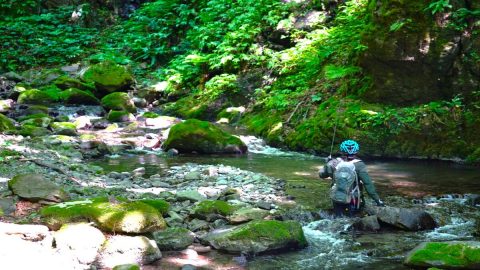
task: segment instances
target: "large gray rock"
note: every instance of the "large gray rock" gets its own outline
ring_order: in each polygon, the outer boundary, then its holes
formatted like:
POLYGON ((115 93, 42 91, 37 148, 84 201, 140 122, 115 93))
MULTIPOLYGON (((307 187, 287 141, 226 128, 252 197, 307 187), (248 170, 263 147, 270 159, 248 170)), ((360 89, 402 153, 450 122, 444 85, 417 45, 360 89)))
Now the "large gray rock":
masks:
POLYGON ((118 236, 113 236, 106 242, 97 259, 96 264, 101 268, 112 268, 115 266, 123 264, 135 264, 144 265, 149 264, 161 259, 162 255, 155 242, 143 236, 124 236, 116 235, 118 236))
POLYGON ((76 224, 66 224, 58 231, 54 233, 54 237, 57 249, 64 256, 69 256, 83 265, 87 265, 94 262, 98 252, 106 239, 102 232, 98 229, 86 223, 80 223, 76 224))
POLYGON ((68 199, 68 194, 62 189, 54 183, 43 178, 43 176, 39 174, 25 174, 21 175, 17 175, 8 182, 9 189, 16 195, 22 198, 32 201, 40 201, 42 200, 47 201, 60 202, 64 201, 68 199))
POLYGON ((184 249, 193 243, 195 236, 192 232, 187 229, 183 228, 167 228, 166 230, 153 232, 152 235, 158 246, 160 250, 179 250, 184 249))
POLYGON ((404 262, 407 265, 417 268, 425 268, 433 267, 443 269, 480 269, 480 242, 476 241, 454 241, 450 242, 431 242, 423 243, 418 246, 408 254, 404 262))
POLYGON ((392 207, 373 207, 366 210, 372 215, 376 215, 379 221, 404 230, 416 231, 433 229, 437 226, 435 221, 431 215, 425 211, 420 209, 412 209, 392 207))
POLYGON ((364 217, 359 220, 354 224, 355 228, 356 228, 362 231, 376 231, 380 230, 380 225, 378 221, 377 216, 373 215, 375 216, 368 216, 364 217))
POLYGON ((301 226, 298 222, 294 221, 258 220, 260 221, 254 221, 238 226, 227 229, 220 229, 212 231, 201 238, 202 242, 222 251, 237 253, 249 253, 253 254, 276 250, 295 249, 306 247, 307 243, 301 226))

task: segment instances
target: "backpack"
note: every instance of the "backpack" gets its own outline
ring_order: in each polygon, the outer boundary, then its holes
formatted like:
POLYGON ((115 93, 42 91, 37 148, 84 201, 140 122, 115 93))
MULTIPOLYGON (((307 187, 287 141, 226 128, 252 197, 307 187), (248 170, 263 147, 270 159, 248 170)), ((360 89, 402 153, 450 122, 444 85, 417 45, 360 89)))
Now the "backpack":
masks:
POLYGON ((344 204, 348 204, 353 203, 358 209, 360 204, 360 191, 358 177, 356 172, 354 163, 360 161, 356 159, 351 161, 340 161, 336 166, 333 175, 334 184, 331 188, 330 194, 330 198, 335 202, 344 204))

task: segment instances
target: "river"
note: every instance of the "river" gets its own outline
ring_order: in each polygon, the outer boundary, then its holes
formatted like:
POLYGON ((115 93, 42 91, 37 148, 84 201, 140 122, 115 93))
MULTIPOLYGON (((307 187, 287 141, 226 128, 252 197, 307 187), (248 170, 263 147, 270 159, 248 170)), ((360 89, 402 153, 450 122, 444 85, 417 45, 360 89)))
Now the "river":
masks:
MULTIPOLYGON (((464 208, 461 199, 451 199, 452 205, 433 203, 421 205, 436 217, 440 217, 444 220, 435 231, 417 232, 389 232, 377 234, 352 234, 348 228, 351 220, 341 219, 331 219, 325 212, 322 219, 304 224, 304 231, 310 246, 300 251, 272 255, 265 255, 249 258, 247 262, 234 256, 213 252, 206 257, 202 256, 189 260, 187 255, 179 253, 167 253, 160 267, 168 269, 176 259, 207 269, 409 269, 401 264, 407 252, 423 241, 464 240, 479 239, 472 236, 478 214, 478 208, 464 208)), ((187 155, 168 157, 164 154, 144 153, 134 153, 111 157, 95 163, 108 171, 130 171, 139 167, 144 167, 149 175, 160 173, 172 166, 188 163, 207 164, 224 164, 286 180, 290 189, 286 191, 311 209, 319 206, 315 204, 317 196, 324 196, 317 187, 325 184, 317 177, 317 171, 324 162, 324 158, 300 153, 284 151, 266 146, 254 138, 250 138, 249 154, 242 156, 217 156, 187 155)), ((480 172, 477 168, 449 162, 420 160, 391 160, 387 161, 371 160, 366 162, 371 176, 381 197, 389 199, 399 197, 409 201, 415 198, 432 198, 447 194, 480 193, 480 172)))

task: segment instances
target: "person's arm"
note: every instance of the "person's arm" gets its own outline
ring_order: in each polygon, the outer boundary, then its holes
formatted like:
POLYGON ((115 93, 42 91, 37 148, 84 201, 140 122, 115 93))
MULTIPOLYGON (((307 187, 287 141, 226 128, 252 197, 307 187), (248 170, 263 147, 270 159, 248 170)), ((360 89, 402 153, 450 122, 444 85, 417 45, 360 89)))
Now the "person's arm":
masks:
POLYGON ((379 196, 376 191, 375 187, 369 175, 365 164, 361 161, 355 163, 356 170, 360 181, 362 181, 367 192, 370 197, 378 204, 382 203, 379 196))
POLYGON ((328 177, 333 178, 334 169, 338 163, 338 160, 334 159, 326 163, 319 171, 319 177, 323 179, 330 178, 328 177))

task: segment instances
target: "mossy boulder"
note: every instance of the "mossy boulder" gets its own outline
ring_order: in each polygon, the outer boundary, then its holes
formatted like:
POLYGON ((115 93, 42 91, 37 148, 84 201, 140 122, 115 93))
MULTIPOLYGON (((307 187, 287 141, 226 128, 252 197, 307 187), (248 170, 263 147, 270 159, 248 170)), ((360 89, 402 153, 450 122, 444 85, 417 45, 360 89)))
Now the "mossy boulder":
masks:
POLYGON ((135 120, 135 116, 127 111, 122 111, 110 110, 108 114, 107 119, 111 122, 131 122, 135 120))
POLYGON ((216 214, 224 216, 228 216, 228 215, 232 214, 235 209, 235 207, 224 201, 216 200, 206 200, 201 202, 193 209, 194 215, 203 218, 207 217, 209 215, 216 214))
POLYGON ((201 241, 217 249, 228 252, 237 253, 246 252, 244 253, 255 254, 269 251, 273 251, 304 248, 308 244, 305 237, 300 223, 293 221, 260 220, 254 221, 238 226, 227 229, 215 230, 202 237, 201 241))
POLYGON ((74 136, 78 135, 75 124, 70 122, 53 122, 50 126, 53 131, 54 134, 61 135, 74 136))
POLYGON ((70 88, 60 93, 60 95, 66 104, 78 104, 93 105, 97 105, 100 103, 99 101, 92 93, 78 89, 74 88, 70 88))
POLYGON ((51 131, 46 128, 42 127, 38 127, 33 125, 23 125, 18 133, 23 136, 38 137, 47 135, 51 134, 51 131))
POLYGON ((170 205, 169 203, 164 200, 158 199, 142 199, 138 201, 141 202, 151 206, 156 209, 159 213, 163 215, 167 213, 169 211, 170 205))
POLYGON ((35 202, 40 201, 61 202, 67 200, 69 197, 67 193, 62 189, 54 183, 50 181, 45 179, 42 175, 38 174, 21 174, 14 177, 8 182, 8 186, 11 191, 16 195, 27 200, 35 202))
POLYGON ((167 140, 163 143, 163 148, 167 150, 172 148, 176 149, 181 153, 189 153, 196 152, 205 154, 232 153, 247 153, 247 147, 239 138, 225 132, 211 123, 194 119, 190 119, 171 127, 167 140))
POLYGON ((63 90, 70 89, 68 88, 73 88, 82 90, 87 91, 94 91, 95 87, 89 84, 87 84, 83 82, 78 79, 72 78, 68 76, 62 76, 53 81, 54 85, 63 90))
POLYGON ((111 202, 106 198, 97 198, 87 200, 66 202, 41 209, 41 214, 48 225, 54 228, 66 223, 78 221, 93 221, 102 229, 110 232, 127 233, 144 233, 162 230, 166 227, 166 223, 157 209, 149 205, 139 201, 129 202, 111 202))
POLYGON ((467 241, 463 242, 459 241, 453 241, 451 242, 431 242, 423 243, 418 246, 408 254, 405 260, 404 264, 414 267, 426 268, 431 267, 437 267, 443 269, 479 269, 480 261, 480 242, 476 241, 467 241))
POLYGON ((21 92, 17 100, 17 103, 22 104, 33 104, 46 105, 50 104, 55 101, 52 97, 45 92, 41 91, 37 89, 32 89, 21 92))
POLYGON ((125 90, 129 88, 133 82, 133 75, 129 72, 125 66, 122 66, 110 61, 106 61, 91 66, 83 73, 81 79, 86 82, 94 84, 99 97, 112 92, 125 90))
POLYGON ((47 115, 49 111, 48 107, 41 105, 31 105, 26 109, 25 109, 24 113, 27 115, 39 114, 41 113, 47 115))
POLYGON ((121 264, 123 265, 118 265, 112 268, 112 270, 140 270, 140 267, 136 264, 121 264))
POLYGON ((4 115, 0 113, 0 132, 11 131, 15 130, 15 125, 14 127, 13 121, 4 115))
POLYGON ((153 238, 156 242, 160 250, 179 250, 184 249, 193 243, 195 236, 192 232, 187 229, 174 227, 172 228, 167 228, 166 230, 162 231, 153 232, 152 235, 153 238))
POLYGON ((105 96, 101 99, 101 103, 105 108, 113 110, 122 111, 127 111, 132 113, 136 113, 136 108, 133 101, 129 96, 127 93, 121 92, 115 92, 105 96))
POLYGON ((40 117, 38 118, 30 118, 23 121, 21 123, 22 126, 29 125, 46 128, 49 126, 52 121, 53 120, 49 117, 40 117))

